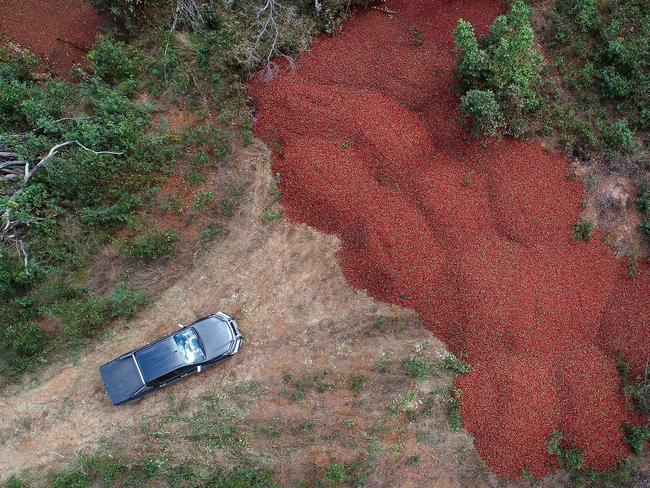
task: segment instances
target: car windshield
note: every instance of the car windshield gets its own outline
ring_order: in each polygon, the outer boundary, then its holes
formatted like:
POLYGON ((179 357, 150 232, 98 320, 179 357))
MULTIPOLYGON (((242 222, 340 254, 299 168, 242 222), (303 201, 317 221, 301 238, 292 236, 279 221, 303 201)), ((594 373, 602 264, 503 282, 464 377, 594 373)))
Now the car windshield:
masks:
POLYGON ((184 356, 186 362, 191 364, 201 362, 205 360, 205 355, 201 347, 198 336, 192 328, 187 328, 174 335, 174 339, 180 351, 184 356))

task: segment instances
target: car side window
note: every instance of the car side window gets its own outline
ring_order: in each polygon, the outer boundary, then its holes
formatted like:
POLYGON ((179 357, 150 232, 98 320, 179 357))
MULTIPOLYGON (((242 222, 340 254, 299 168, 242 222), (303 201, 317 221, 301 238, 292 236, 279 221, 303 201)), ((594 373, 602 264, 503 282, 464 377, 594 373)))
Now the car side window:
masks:
POLYGON ((154 383, 154 384, 158 386, 168 382, 175 379, 188 372, 196 368, 196 366, 186 366, 173 371, 169 373, 158 378, 154 383))

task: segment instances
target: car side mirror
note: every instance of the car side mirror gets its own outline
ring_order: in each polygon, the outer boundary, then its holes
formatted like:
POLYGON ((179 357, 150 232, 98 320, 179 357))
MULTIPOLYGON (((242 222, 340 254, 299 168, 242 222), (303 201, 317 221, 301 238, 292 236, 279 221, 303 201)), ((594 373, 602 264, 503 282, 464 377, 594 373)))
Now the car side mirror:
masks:
POLYGON ((197 372, 200 373, 202 368, 200 364, 198 367, 197 365, 197 372))

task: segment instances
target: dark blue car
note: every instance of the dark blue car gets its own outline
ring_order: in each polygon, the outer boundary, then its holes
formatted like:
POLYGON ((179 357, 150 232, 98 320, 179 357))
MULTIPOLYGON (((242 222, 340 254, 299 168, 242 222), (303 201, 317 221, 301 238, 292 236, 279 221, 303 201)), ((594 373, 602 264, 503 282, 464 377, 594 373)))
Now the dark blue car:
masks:
POLYGON ((201 318, 177 332, 168 335, 137 350, 129 352, 99 368, 106 391, 113 404, 118 405, 141 397, 180 379, 201 371, 203 367, 210 365, 227 358, 238 352, 243 339, 234 318, 222 312, 217 313, 201 318))

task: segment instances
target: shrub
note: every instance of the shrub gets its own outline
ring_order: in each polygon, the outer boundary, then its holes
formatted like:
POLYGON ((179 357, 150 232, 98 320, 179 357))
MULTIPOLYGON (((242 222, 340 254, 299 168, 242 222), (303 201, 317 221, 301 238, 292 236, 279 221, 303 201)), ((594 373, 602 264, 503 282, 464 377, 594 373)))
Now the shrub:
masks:
POLYGON ((642 222, 640 225, 640 230, 646 237, 650 238, 650 188, 646 185, 642 185, 639 190, 639 192, 636 203, 637 207, 641 214, 642 218, 642 222))
MULTIPOLYGON (((20 259, 15 250, 0 244, 0 300, 5 300, 16 295, 16 294, 29 288, 38 279, 34 274, 28 274, 21 259, 20 259)), ((0 212, 2 211, 0 206, 0 212)))
POLYGON ((499 130, 503 125, 503 116, 494 94, 491 90, 478 90, 474 89, 467 92, 461 99, 459 109, 463 122, 467 118, 471 119, 472 131, 476 135, 496 136, 499 130))
POLYGON ((564 435, 560 432, 554 432, 549 439, 548 452, 557 456, 558 461, 561 467, 570 471, 577 472, 582 470, 582 455, 580 449, 576 448, 568 448, 563 446, 563 441, 564 435))
POLYGON ((460 431, 462 428, 462 420, 461 391, 453 387, 450 387, 448 392, 447 407, 447 414, 450 428, 450 432, 454 433, 460 431))
POLYGON ((134 317, 140 309, 149 299, 150 295, 145 291, 137 290, 130 287, 127 283, 119 282, 115 286, 111 293, 105 298, 109 309, 111 317, 116 318, 130 319, 134 317))
POLYGON ((104 299, 100 297, 91 297, 84 300, 70 303, 65 308, 63 314, 63 330, 68 339, 77 339, 83 337, 92 337, 97 333, 108 320, 110 313, 108 305, 104 299))
POLYGON ((626 424, 625 429, 627 433, 627 437, 626 438, 628 443, 632 449, 637 455, 641 455, 643 452, 643 448, 647 440, 650 439, 650 431, 647 427, 626 424))
POLYGON ((340 486, 346 483, 349 477, 345 465, 338 463, 333 463, 327 467, 324 474, 324 478, 327 483, 331 486, 340 486))
POLYGON ((175 244, 178 239, 178 234, 174 231, 170 231, 164 232, 157 229, 146 234, 139 236, 128 245, 126 249, 128 254, 145 262, 149 263, 157 259, 170 259, 174 257, 176 253, 176 248, 175 244))
POLYGON ((626 121, 622 120, 618 120, 611 125, 605 136, 607 146, 615 151, 623 153, 629 153, 634 149, 636 144, 634 132, 629 128, 626 121))
POLYGON ((137 66, 136 61, 125 43, 114 39, 108 36, 101 36, 88 54, 90 62, 90 67, 96 76, 110 85, 114 85, 135 77, 137 73, 137 66))
POLYGON ((419 381, 424 380, 432 374, 438 372, 439 368, 437 364, 424 358, 417 357, 413 358, 409 358, 402 361, 402 364, 408 376, 419 381))
POLYGON ((456 356, 449 352, 443 356, 442 361, 442 365, 445 370, 451 372, 454 376, 458 376, 462 374, 467 374, 471 372, 471 367, 466 363, 461 360, 456 356))
POLYGON ((500 129, 505 128, 512 134, 520 135, 524 133, 525 121, 542 106, 542 100, 538 93, 544 59, 535 47, 533 30, 529 20, 530 8, 521 0, 514 0, 506 14, 498 17, 491 26, 489 35, 479 42, 471 25, 467 22, 460 19, 454 32, 455 49, 458 54, 457 67, 457 75, 460 80, 461 96, 460 114, 473 120, 473 133, 494 136, 500 129))
POLYGON ((109 15, 125 29, 130 32, 132 32, 149 23, 161 23, 165 24, 170 19, 173 12, 174 3, 164 0, 92 0, 95 7, 101 12, 109 15))
POLYGON ((602 94, 604 97, 612 100, 623 99, 629 96, 631 91, 630 82, 613 67, 609 66, 602 70, 600 77, 602 90, 602 94))
POLYGON ((468 88, 479 86, 484 81, 487 57, 487 53, 479 47, 478 41, 473 26, 467 21, 460 19, 453 33, 455 40, 454 48, 459 54, 457 62, 457 73, 464 86, 468 88))
POLYGON ((594 27, 598 18, 599 14, 594 0, 573 0, 573 14, 575 17, 575 21, 578 27, 581 32, 586 32, 594 27))
POLYGON ((359 394, 367 384, 368 378, 365 376, 359 375, 350 377, 349 384, 350 382, 350 387, 355 394, 359 394))
POLYGON ((591 222, 585 220, 581 220, 573 225, 573 241, 590 241, 592 237, 593 231, 593 226, 591 222))
POLYGON ((45 347, 48 341, 47 334, 37 325, 33 323, 16 321, 13 324, 5 326, 0 332, 0 342, 3 347, 11 349, 20 355, 31 356, 41 352, 45 347))
POLYGON ((82 222, 89 227, 116 227, 124 225, 129 221, 136 207, 141 203, 139 198, 132 196, 125 196, 117 203, 110 205, 97 208, 82 208, 80 213, 82 222))
POLYGON ((199 236, 201 242, 209 242, 215 239, 219 235, 222 233, 221 226, 218 222, 212 221, 202 230, 199 236))

